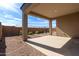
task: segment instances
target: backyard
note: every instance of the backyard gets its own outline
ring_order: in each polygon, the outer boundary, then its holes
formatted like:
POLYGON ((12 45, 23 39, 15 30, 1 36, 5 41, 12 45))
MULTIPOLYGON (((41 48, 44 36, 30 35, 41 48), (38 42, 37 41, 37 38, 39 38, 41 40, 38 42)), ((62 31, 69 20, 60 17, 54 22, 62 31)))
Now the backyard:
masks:
POLYGON ((12 55, 10 56, 78 56, 79 55, 78 51, 79 53, 79 49, 77 48, 79 48, 78 43, 79 45, 78 39, 72 39, 68 37, 63 37, 55 36, 45 35, 47 36, 43 36, 34 38, 28 38, 27 42, 25 42, 22 40, 22 36, 18 36, 8 37, 3 38, 1 42, 0 40, 0 55, 4 55, 8 56, 12 55))
POLYGON ((0 13, 1 11, 0 17, 1 21, 0 19, 0 55, 3 56, 79 56, 79 25, 78 27, 79 23, 79 4, 73 3, 66 3, 68 4, 62 3, 64 4, 60 3, 61 4, 57 3, 53 4, 55 3, 48 4, 50 3, 22 3, 24 4, 20 3, 22 4, 10 4, 12 5, 6 4, 1 4, 1 8, 0 13), (7 6, 8 8, 5 7, 7 6))

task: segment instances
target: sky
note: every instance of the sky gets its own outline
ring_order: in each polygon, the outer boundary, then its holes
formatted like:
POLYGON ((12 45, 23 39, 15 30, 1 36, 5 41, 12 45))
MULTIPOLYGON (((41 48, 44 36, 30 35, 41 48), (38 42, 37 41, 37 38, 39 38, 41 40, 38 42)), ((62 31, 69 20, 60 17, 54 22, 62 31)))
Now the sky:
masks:
MULTIPOLYGON (((0 22, 3 24, 1 25, 10 26, 22 27, 22 11, 20 10, 20 6, 21 7, 23 3, 0 3, 0 22)), ((39 18, 34 16, 28 15, 28 27, 44 27, 48 28, 49 27, 49 23, 47 19, 39 18)), ((56 21, 55 19, 52 23, 52 27, 55 28, 56 26, 56 21)))

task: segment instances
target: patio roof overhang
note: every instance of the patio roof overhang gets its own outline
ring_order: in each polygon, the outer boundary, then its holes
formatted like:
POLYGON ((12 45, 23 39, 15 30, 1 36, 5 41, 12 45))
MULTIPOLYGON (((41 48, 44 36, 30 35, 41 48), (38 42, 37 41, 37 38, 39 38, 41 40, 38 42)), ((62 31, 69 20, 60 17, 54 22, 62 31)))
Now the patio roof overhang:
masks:
POLYGON ((58 3, 24 3, 21 8, 24 13, 26 13, 36 16, 43 18, 50 19, 54 19, 61 16, 73 13, 78 12, 79 12, 79 4, 77 3, 60 3, 62 4, 58 3))

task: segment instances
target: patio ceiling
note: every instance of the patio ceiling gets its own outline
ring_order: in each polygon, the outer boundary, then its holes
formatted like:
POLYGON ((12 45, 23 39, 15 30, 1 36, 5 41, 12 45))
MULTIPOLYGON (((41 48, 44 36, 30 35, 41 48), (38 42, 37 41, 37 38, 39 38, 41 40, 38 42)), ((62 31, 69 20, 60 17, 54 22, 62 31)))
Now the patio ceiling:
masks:
POLYGON ((53 19, 53 18, 59 17, 59 16, 67 15, 67 14, 75 13, 75 12, 79 12, 79 3, 40 3, 40 4, 28 4, 29 5, 28 7, 26 6, 26 4, 23 5, 22 7, 25 6, 24 8, 25 14, 26 12, 31 12, 29 14, 32 14, 36 16, 39 16, 43 18, 51 19, 51 18, 53 19), (27 8, 26 8, 27 7, 27 8))

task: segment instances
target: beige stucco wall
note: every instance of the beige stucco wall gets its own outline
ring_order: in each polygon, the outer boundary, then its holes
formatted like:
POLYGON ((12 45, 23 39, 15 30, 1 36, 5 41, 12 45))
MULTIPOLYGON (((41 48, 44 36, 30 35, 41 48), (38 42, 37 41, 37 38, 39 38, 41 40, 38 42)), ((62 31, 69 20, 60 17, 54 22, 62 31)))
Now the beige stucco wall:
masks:
POLYGON ((56 31, 57 31, 57 35, 62 36, 66 36, 75 37, 79 37, 79 12, 75 12, 77 13, 71 13, 73 14, 66 15, 56 18, 57 22, 57 26, 56 31))

